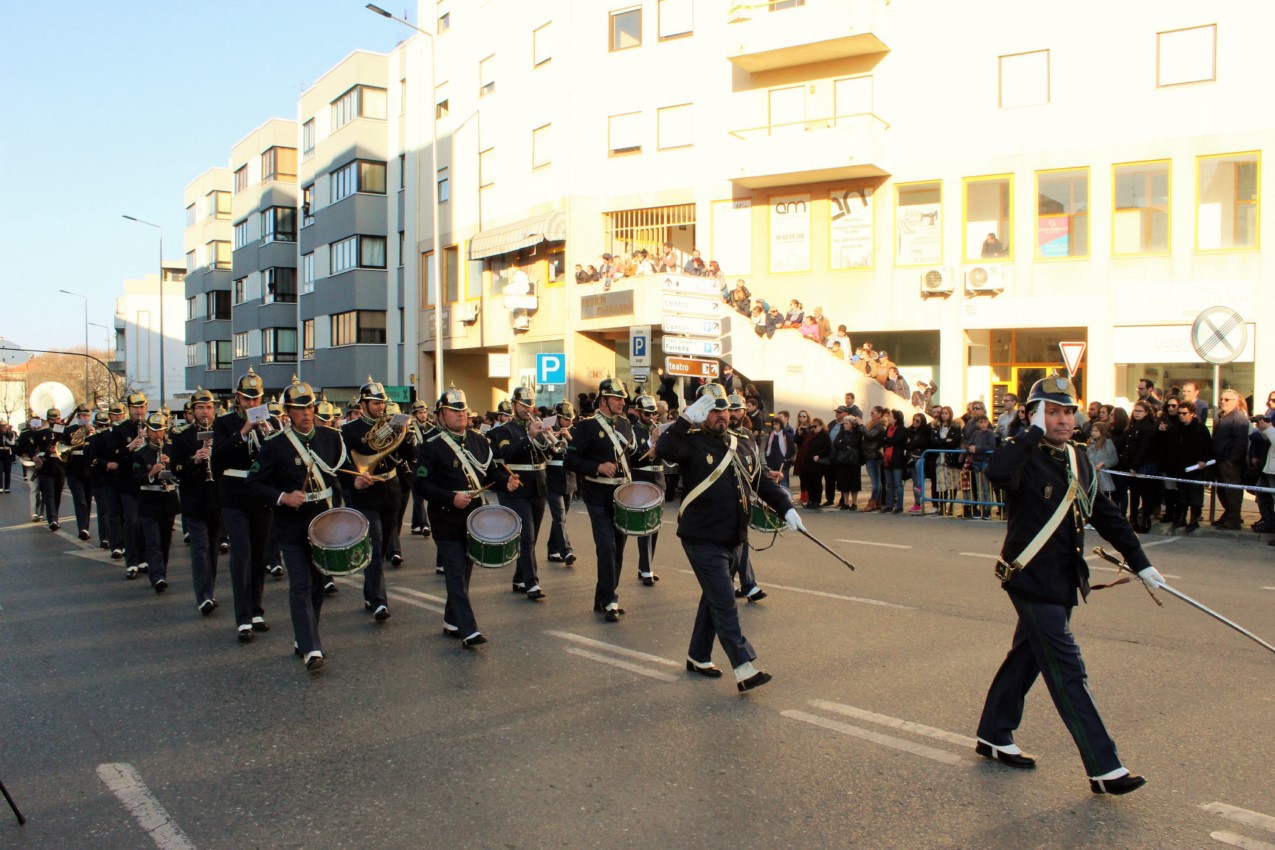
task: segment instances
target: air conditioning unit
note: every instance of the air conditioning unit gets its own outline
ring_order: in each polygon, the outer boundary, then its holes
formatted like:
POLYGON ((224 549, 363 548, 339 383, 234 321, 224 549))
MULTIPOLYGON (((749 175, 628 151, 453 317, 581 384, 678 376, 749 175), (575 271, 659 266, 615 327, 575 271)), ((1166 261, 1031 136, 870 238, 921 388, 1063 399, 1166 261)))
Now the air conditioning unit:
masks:
POLYGON ((516 332, 525 332, 529 330, 530 321, 529 316, 520 311, 513 319, 512 328, 516 332))
POLYGON ((920 277, 920 291, 923 298, 936 295, 947 296, 954 292, 955 284, 951 269, 946 267, 934 267, 921 270, 920 277))
POLYGON ((467 303, 462 305, 459 316, 461 322, 465 324, 474 324, 478 319, 480 311, 480 304, 477 302, 467 303))
POLYGON ((1012 268, 1003 264, 980 264, 963 267, 966 294, 997 293, 1002 292, 1010 281, 1012 268))

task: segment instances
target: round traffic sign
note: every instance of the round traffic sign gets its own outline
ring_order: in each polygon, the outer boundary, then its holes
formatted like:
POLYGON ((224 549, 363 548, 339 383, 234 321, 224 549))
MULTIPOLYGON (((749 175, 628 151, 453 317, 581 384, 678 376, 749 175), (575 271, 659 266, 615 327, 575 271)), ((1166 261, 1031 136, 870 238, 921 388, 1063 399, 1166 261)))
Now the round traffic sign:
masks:
POLYGON ((1191 331, 1191 342, 1196 353, 1207 362, 1216 365, 1222 365, 1232 362, 1241 355, 1247 344, 1247 327, 1239 313, 1228 307, 1215 306, 1204 309, 1194 320, 1191 331))

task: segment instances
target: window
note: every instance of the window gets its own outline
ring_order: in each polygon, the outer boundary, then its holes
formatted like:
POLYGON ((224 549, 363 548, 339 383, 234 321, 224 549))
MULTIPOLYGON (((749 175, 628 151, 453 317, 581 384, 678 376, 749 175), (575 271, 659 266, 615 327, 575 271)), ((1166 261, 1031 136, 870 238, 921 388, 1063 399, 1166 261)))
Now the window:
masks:
POLYGON ((223 241, 213 241, 206 244, 208 266, 218 270, 231 270, 232 264, 231 243, 223 241))
POLYGON ((964 187, 963 255, 965 262, 976 262, 982 260, 1007 260, 1012 258, 1011 224, 1012 200, 1012 175, 996 175, 987 177, 967 178, 963 181, 964 187))
POLYGON ((538 67, 550 61, 553 54, 553 36, 554 32, 551 21, 546 23, 532 31, 532 47, 533 67, 538 67))
POLYGON ((1037 259, 1072 258, 1089 256, 1089 219, 1088 198, 1089 168, 1078 168, 1036 172, 1037 205, 1035 255, 1037 259))
POLYGON ((229 370, 232 364, 231 357, 231 345, 229 340, 215 340, 207 342, 207 370, 229 370))
POLYGON ((1157 33, 1157 87, 1163 87, 1216 81, 1216 25, 1212 24, 1157 33))
POLYGON ((234 358, 239 359, 249 357, 248 332, 240 332, 234 334, 233 338, 234 342, 234 358))
POLYGON ((999 97, 998 104, 1001 109, 1049 103, 1050 97, 1050 58, 1048 50, 1044 50, 999 56, 999 97))
POLYGON ((197 354, 198 348, 197 344, 186 344, 186 363, 187 367, 194 367, 198 365, 197 360, 197 354))
POLYGON ((661 108, 657 111, 657 149, 664 150, 691 146, 693 142, 693 109, 691 103, 661 108))
POLYGON ((353 236, 330 244, 330 274, 338 274, 356 267, 357 261, 357 236, 353 236))
POLYGON ((383 269, 387 267, 386 256, 386 238, 381 236, 357 235, 330 244, 330 274, 337 274, 355 268, 366 268, 383 269))
POLYGON ((616 51, 641 46, 641 6, 610 13, 610 29, 609 50, 616 51))
POLYGON ((302 321, 302 359, 307 360, 315 359, 315 319, 307 319, 302 321))
POLYGON ((386 251, 387 247, 387 241, 385 237, 379 236, 362 235, 357 237, 359 242, 359 267, 364 268, 386 269, 387 265, 386 251))
POLYGON ((198 260, 196 251, 193 250, 186 253, 186 266, 188 274, 194 272, 198 265, 198 260))
POLYGON ((399 268, 403 268, 405 265, 405 252, 406 246, 405 235, 405 231, 400 230, 398 233, 398 256, 397 263, 399 268))
POLYGON ((1196 249, 1200 251, 1257 249, 1258 245, 1259 183, 1260 156, 1256 152, 1197 157, 1197 192, 1196 249))
POLYGON ((315 121, 312 117, 304 123, 302 127, 302 152, 303 160, 308 160, 314 155, 315 141, 315 121))
POLYGON ((613 115, 608 118, 608 144, 609 154, 613 156, 641 152, 641 112, 632 112, 627 114, 613 115))
POLYGON ((444 99, 437 102, 435 116, 436 120, 441 120, 447 117, 450 113, 450 108, 449 99, 444 99))
POLYGON ((444 203, 450 200, 449 170, 446 166, 438 170, 437 177, 437 183, 438 203, 444 203))
POLYGON ((441 33, 444 32, 450 28, 450 13, 445 12, 438 17, 437 28, 437 33, 441 33))
POLYGON ((1170 161, 1161 161, 1118 164, 1114 166, 1114 200, 1112 234, 1112 251, 1115 256, 1127 256, 1143 254, 1167 254, 1170 250, 1170 161))
POLYGON ((208 219, 229 220, 231 216, 231 193, 217 190, 209 193, 206 197, 206 215, 208 219))
POLYGON ((262 153, 262 181, 295 182, 297 174, 297 160, 295 148, 274 146, 262 153))
POLYGON ((233 244, 235 249, 239 249, 248 245, 250 240, 248 224, 248 220, 246 219, 234 224, 234 239, 233 244))
POLYGON ((234 171, 234 193, 237 194, 247 188, 248 184, 248 173, 247 164, 234 171))
POLYGON ((192 296, 186 299, 187 308, 186 313, 186 319, 189 320, 196 318, 196 296, 192 296))
POLYGON ((484 59, 479 62, 479 85, 480 87, 479 96, 484 97, 494 92, 496 83, 494 78, 495 62, 495 56, 493 55, 484 59))
POLYGON ((368 118, 384 120, 386 116, 387 98, 385 89, 374 88, 366 86, 355 86, 331 103, 331 125, 334 132, 357 118, 368 118))
POLYGON ((356 160, 331 173, 331 197, 333 204, 357 192, 361 193, 386 194, 386 163, 356 160))
POLYGON ((262 363, 281 362, 295 362, 297 358, 297 330, 293 328, 266 328, 261 330, 262 363))
POLYGON ((206 293, 206 320, 231 320, 231 292, 226 290, 214 290, 206 293))
POLYGON ((550 133, 552 125, 547 124, 532 130, 532 169, 538 168, 550 165, 552 160, 551 143, 550 133))
POLYGON ((940 265, 943 257, 941 181, 896 184, 895 257, 895 264, 901 266, 940 265))
POLYGON ((314 184, 310 184, 302 189, 302 201, 301 205, 302 221, 302 228, 314 224, 314 210, 313 206, 314 194, 314 184))
POLYGON ((479 152, 479 183, 480 187, 486 187, 494 185, 495 167, 494 159, 495 155, 494 147, 479 152))
POLYGON ((400 115, 406 115, 408 104, 408 83, 406 77, 400 80, 399 92, 400 90, 400 115))
POLYGON ((192 204, 186 207, 186 226, 190 227, 194 225, 196 221, 196 204, 192 204))
POLYGON ((266 243, 277 241, 282 242, 296 242, 296 210, 292 207, 271 207, 261 213, 262 240, 266 243))
POLYGON ((658 24, 659 32, 658 36, 660 40, 672 39, 691 35, 693 31, 693 5, 692 0, 658 0, 658 24))
POLYGON ((233 281, 233 302, 240 305, 246 301, 247 287, 247 278, 241 278, 233 281))
POLYGON ((296 269, 287 267, 272 267, 262 271, 263 283, 263 304, 278 303, 295 303, 297 299, 296 278, 296 269))
POLYGON ((773 12, 788 9, 799 7, 805 5, 805 0, 773 0, 770 4, 769 10, 773 12))
POLYGON ((331 343, 334 347, 355 344, 386 344, 386 315, 384 311, 349 311, 331 315, 331 343))
POLYGON ((460 296, 460 286, 459 282, 460 266, 458 246, 445 247, 443 254, 444 278, 445 289, 444 294, 446 303, 454 303, 458 301, 460 296))
POLYGON ((301 256, 301 294, 313 293, 314 289, 315 279, 314 264, 315 254, 312 252, 301 256))

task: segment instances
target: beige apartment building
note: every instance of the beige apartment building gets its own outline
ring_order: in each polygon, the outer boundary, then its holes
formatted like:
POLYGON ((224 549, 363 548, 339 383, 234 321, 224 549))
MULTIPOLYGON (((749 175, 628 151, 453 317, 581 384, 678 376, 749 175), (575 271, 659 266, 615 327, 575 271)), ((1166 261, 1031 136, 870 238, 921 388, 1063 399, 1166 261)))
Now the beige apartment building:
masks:
POLYGON ((514 383, 535 382, 536 354, 563 353, 569 378, 545 397, 573 396, 607 374, 631 378, 629 328, 650 325, 655 366, 669 348, 717 353, 782 405, 826 409, 847 388, 878 398, 853 369, 789 330, 758 337, 749 318, 726 314, 689 337, 661 330, 673 308, 659 275, 577 284, 574 271, 644 247, 657 259, 667 241, 684 261, 694 249, 719 264, 727 286, 742 278, 755 299, 786 310, 793 299, 890 355, 910 382, 938 380, 940 401, 954 406, 1020 389, 1062 362, 1059 341, 1086 343, 1077 381, 1085 399, 1127 400, 1140 376, 1173 385, 1189 378, 1212 384, 1212 370, 1191 347, 1191 323, 1206 307, 1228 307, 1240 316, 1205 346, 1236 348, 1220 379, 1248 394, 1275 386, 1275 368, 1256 357, 1275 314, 1273 264, 1263 264, 1262 154, 1275 144, 1275 127, 1254 104, 1266 70, 1255 1, 1211 6, 1177 0, 1150 5, 1079 2, 1044 21, 1031 4, 991 2, 976 7, 933 0, 815 0, 730 4, 677 0, 544 2, 421 0, 418 24, 433 36, 414 36, 388 62, 389 131, 403 153, 404 200, 391 206, 388 232, 405 231, 402 337, 415 352, 399 368, 433 397, 434 310, 432 212, 440 209, 444 377, 469 391, 474 408, 491 407, 514 383), (437 129, 437 169, 429 152, 437 129))

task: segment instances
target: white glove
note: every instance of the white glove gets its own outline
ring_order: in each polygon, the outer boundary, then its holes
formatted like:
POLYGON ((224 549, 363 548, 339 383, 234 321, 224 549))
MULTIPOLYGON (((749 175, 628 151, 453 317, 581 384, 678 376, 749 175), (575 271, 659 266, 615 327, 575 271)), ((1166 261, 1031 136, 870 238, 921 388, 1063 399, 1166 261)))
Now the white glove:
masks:
POLYGON ((1031 415, 1029 424, 1039 428, 1043 431, 1046 431, 1045 410, 1045 401, 1037 402, 1035 410, 1031 415))
POLYGON ((1154 590, 1165 585, 1163 576, 1153 566, 1149 566, 1137 572, 1138 577, 1149 589, 1154 590))
POLYGON ((682 414, 688 421, 697 426, 702 424, 705 420, 707 416, 715 407, 716 400, 712 397, 708 395, 703 395, 687 408, 682 414))
POLYGON ((804 532, 806 529, 796 509, 791 507, 784 516, 788 529, 792 531, 804 532))

